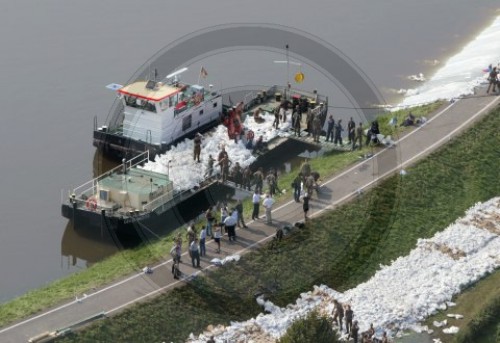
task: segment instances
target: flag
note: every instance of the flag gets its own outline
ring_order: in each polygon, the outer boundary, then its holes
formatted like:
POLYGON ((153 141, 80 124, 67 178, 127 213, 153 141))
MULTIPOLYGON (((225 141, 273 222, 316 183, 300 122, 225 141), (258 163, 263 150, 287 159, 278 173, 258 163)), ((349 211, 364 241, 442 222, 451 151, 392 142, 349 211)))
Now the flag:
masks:
POLYGON ((209 75, 208 74, 204 67, 203 66, 201 67, 200 76, 201 78, 205 78, 209 75))

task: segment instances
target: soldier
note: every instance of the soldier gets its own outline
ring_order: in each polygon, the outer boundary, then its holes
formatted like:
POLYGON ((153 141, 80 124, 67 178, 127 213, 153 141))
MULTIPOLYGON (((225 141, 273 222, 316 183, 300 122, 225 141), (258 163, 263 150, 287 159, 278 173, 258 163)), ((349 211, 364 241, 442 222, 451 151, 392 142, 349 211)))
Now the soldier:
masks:
POLYGON ((316 115, 313 120, 313 140, 318 143, 319 143, 319 137, 321 133, 321 119, 319 115, 316 115))
POLYGON ((235 165, 232 170, 231 173, 233 180, 235 183, 237 187, 242 186, 242 174, 241 167, 238 161, 237 163, 236 161, 235 165))
POLYGON ((255 192, 260 194, 262 193, 263 183, 264 176, 262 171, 262 167, 261 167, 254 173, 253 177, 255 186, 255 192))
POLYGON ((355 136, 355 127, 356 127, 352 117, 351 117, 349 121, 347 126, 348 132, 348 136, 349 144, 354 144, 355 136))
POLYGON ((250 168, 251 167, 246 167, 243 172, 243 177, 242 186, 243 188, 248 190, 249 191, 251 190, 252 176, 252 172, 250 168))
POLYGON ((334 143, 336 146, 338 142, 341 146, 343 144, 342 141, 342 130, 343 132, 342 123, 341 125, 342 120, 340 118, 335 126, 335 132, 334 143))
POLYGON ((207 167, 206 171, 205 176, 206 177, 210 178, 211 177, 213 173, 213 169, 215 160, 213 159, 212 155, 209 155, 207 163, 207 167))
POLYGON ((202 135, 199 133, 197 133, 194 139, 194 155, 193 153, 194 159, 195 161, 200 162, 201 145, 202 139, 202 135))
POLYGON ((297 105, 292 115, 292 123, 295 136, 296 136, 300 137, 301 123, 302 117, 299 105, 297 105))
POLYGON ((330 141, 333 142, 334 136, 334 134, 333 134, 335 122, 332 115, 330 115, 328 120, 327 123, 327 129, 326 142, 330 141))

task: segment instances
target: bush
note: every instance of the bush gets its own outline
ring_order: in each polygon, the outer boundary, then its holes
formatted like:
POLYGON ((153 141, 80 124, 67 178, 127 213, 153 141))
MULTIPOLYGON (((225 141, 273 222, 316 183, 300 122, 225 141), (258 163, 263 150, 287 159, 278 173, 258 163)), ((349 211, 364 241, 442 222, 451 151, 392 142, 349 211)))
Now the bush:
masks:
POLYGON ((309 342, 322 343, 334 343, 339 342, 335 332, 332 328, 331 322, 327 317, 319 315, 317 312, 313 311, 306 318, 295 321, 282 338, 277 343, 305 343, 309 342))

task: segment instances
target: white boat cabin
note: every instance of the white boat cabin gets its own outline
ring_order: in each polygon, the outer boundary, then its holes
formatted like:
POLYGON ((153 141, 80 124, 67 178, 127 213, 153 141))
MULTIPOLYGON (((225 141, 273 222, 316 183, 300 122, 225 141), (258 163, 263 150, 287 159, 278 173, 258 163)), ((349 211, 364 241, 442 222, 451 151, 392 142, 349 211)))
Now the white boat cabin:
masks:
POLYGON ((149 80, 151 81, 137 81, 121 88, 118 92, 123 102, 124 108, 123 135, 132 139, 155 145, 168 144, 180 137, 197 130, 202 126, 218 119, 222 110, 222 98, 217 92, 207 91, 202 85, 190 85, 177 82, 170 84, 149 80))

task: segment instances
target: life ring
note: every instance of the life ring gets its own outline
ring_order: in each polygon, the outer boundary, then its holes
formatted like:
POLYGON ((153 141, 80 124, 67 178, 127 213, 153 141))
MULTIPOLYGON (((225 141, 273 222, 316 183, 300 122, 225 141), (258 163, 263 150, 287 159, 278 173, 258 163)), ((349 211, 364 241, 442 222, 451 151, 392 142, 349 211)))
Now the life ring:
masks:
POLYGON ((246 137, 248 141, 250 141, 254 139, 254 132, 251 130, 250 129, 247 133, 246 137))
POLYGON ((89 197, 91 198, 87 199, 86 204, 87 209, 89 209, 95 211, 97 208, 97 202, 95 198, 96 197, 89 197))

